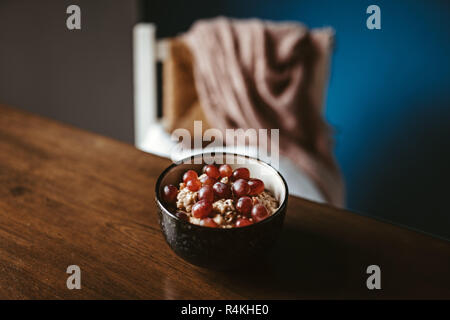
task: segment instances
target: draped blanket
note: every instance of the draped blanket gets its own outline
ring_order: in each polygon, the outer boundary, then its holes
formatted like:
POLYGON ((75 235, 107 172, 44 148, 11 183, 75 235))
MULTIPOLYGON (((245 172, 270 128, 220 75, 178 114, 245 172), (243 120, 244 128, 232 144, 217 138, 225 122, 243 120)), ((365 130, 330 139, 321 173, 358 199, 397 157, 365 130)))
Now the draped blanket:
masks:
POLYGON ((332 29, 309 30, 301 24, 288 22, 277 23, 254 19, 246 20, 237 20, 220 17, 209 20, 201 20, 195 23, 188 32, 180 37, 189 49, 193 59, 194 80, 201 107, 210 125, 221 130, 229 128, 280 129, 280 152, 289 158, 313 179, 330 203, 339 206, 344 205, 344 189, 343 182, 332 152, 331 132, 322 114, 334 33, 332 29))

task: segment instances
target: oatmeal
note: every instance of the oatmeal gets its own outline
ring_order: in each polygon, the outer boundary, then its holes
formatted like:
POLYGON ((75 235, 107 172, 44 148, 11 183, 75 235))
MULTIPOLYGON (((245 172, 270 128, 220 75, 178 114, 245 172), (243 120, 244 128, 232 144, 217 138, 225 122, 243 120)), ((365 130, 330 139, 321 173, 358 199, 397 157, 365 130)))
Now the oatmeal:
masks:
POLYGON ((257 201, 262 204, 266 207, 270 214, 273 214, 278 208, 278 202, 275 198, 274 196, 273 196, 269 193, 265 191, 255 197, 253 197, 251 198, 255 201, 257 201))
POLYGON ((221 178, 220 182, 227 184, 229 183, 229 178, 228 177, 224 177, 222 178, 221 178))
POLYGON ((185 185, 184 183, 180 183, 180 191, 178 192, 176 205, 178 209, 180 209, 187 212, 191 212, 191 209, 197 200, 198 197, 197 192, 190 191, 185 185))
POLYGON ((233 199, 221 199, 214 202, 213 203, 213 210, 219 213, 224 214, 227 212, 235 212, 234 201, 233 199))
POLYGON ((199 226, 229 228, 246 226, 263 220, 270 216, 278 209, 279 203, 270 191, 265 189, 263 180, 251 178, 248 168, 238 168, 233 171, 230 166, 225 164, 218 167, 214 165, 206 165, 203 169, 203 173, 199 176, 193 169, 185 172, 178 188, 172 185, 165 186, 163 192, 163 199, 167 204, 176 205, 177 210, 176 215, 181 218, 199 226))

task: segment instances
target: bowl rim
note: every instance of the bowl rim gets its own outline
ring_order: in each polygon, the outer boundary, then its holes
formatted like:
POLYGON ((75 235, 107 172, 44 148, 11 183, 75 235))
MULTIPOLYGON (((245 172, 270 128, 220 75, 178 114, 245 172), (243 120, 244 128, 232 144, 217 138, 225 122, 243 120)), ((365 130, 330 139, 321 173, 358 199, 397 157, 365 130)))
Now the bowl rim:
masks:
POLYGON ((228 152, 202 152, 193 154, 169 165, 160 175, 157 180, 155 186, 155 197, 157 204, 163 211, 174 219, 182 223, 188 224, 194 228, 199 228, 203 230, 223 230, 224 232, 234 230, 240 230, 252 228, 259 225, 263 224, 268 223, 272 220, 284 210, 287 205, 289 194, 288 186, 286 181, 279 171, 266 162, 258 158, 236 153, 228 152), (215 154, 226 155, 230 155, 248 158, 249 159, 255 160, 259 163, 273 170, 281 179, 283 183, 285 190, 285 197, 283 201, 279 206, 275 212, 269 217, 263 220, 253 224, 246 226, 242 227, 224 228, 214 228, 193 224, 187 221, 181 219, 167 209, 163 204, 159 196, 159 192, 162 180, 165 175, 173 168, 181 164, 188 159, 192 159, 201 155, 217 155, 215 154))

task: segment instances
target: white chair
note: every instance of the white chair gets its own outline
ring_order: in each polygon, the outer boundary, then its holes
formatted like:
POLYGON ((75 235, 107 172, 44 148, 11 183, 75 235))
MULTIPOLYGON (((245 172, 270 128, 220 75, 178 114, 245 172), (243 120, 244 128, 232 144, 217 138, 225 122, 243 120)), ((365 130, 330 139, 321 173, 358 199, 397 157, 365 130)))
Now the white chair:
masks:
MULTIPOLYGON (((139 23, 134 27, 133 34, 134 91, 134 114, 135 136, 135 146, 139 149, 149 153, 155 154, 163 157, 170 158, 172 149, 177 143, 171 139, 171 134, 166 132, 162 123, 162 119, 158 118, 157 105, 157 79, 156 74, 158 62, 163 62, 168 52, 167 40, 162 39, 156 40, 156 28, 154 24, 144 23, 139 23)), ((290 193, 307 199, 319 202, 326 202, 324 197, 310 178, 300 169, 288 159, 284 157, 280 157, 279 162, 279 170, 287 181, 290 193)), ((225 151, 255 155, 256 150, 241 148, 224 148, 225 151)), ((192 154, 198 153, 200 150, 192 150, 192 154)))

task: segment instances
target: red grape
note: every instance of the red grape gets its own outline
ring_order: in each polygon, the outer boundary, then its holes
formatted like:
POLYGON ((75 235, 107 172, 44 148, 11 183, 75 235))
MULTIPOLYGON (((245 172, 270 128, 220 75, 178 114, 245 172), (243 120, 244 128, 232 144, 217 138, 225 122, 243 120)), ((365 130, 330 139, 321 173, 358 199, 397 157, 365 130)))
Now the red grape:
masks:
POLYGON ((267 218, 269 214, 265 206, 261 204, 257 204, 252 207, 251 215, 252 217, 255 222, 258 222, 267 218))
POLYGON ((250 197, 246 196, 239 198, 236 205, 236 208, 238 212, 246 216, 248 216, 250 213, 252 209, 253 205, 252 199, 250 197))
POLYGON ((202 185, 200 181, 197 179, 192 179, 187 181, 186 186, 189 190, 194 192, 199 190, 200 189, 202 185))
POLYGON ((166 185, 163 190, 163 199, 166 203, 171 204, 175 202, 177 198, 178 190, 174 185, 166 185))
POLYGON ((240 218, 242 219, 238 219, 236 223, 236 227, 243 227, 253 224, 253 222, 248 219, 244 218, 240 218))
POLYGON ((185 212, 179 211, 174 214, 180 219, 184 221, 188 221, 189 219, 188 215, 185 212))
POLYGON ((250 173, 248 169, 246 168, 241 167, 234 170, 232 176, 232 180, 235 181, 239 179, 243 179, 248 180, 250 177, 250 173))
POLYGON ((198 173, 193 170, 189 170, 185 172, 183 176, 183 182, 186 183, 187 183, 188 180, 197 179, 198 177, 198 173))
POLYGON ((255 196, 263 192, 265 187, 263 181, 258 179, 250 179, 248 182, 249 187, 250 185, 250 190, 249 195, 255 196))
POLYGON ((210 227, 214 228, 218 227, 217 223, 211 218, 207 218, 209 217, 205 218, 200 221, 200 225, 206 227, 210 227))
POLYGON ((204 218, 208 217, 212 210, 212 204, 209 202, 205 200, 200 200, 192 206, 192 213, 194 217, 199 218, 204 218))
POLYGON ((231 176, 233 172, 231 166, 227 164, 224 164, 219 167, 220 176, 221 175, 223 177, 229 177, 231 176))
POLYGON ((198 199, 201 200, 205 200, 209 202, 213 202, 214 200, 214 191, 212 187, 208 185, 206 185, 201 188, 198 193, 198 199))
POLYGON ((206 175, 204 176, 200 179, 200 180, 203 185, 207 185, 212 186, 217 182, 216 179, 210 177, 206 175))
POLYGON ((203 169, 204 173, 208 174, 206 175, 212 178, 217 179, 221 176, 220 175, 218 168, 214 165, 210 164, 211 165, 206 165, 203 169))
POLYGON ((226 199, 231 198, 231 190, 230 186, 221 182, 216 182, 213 186, 213 188, 214 192, 217 197, 217 198, 221 199, 225 198, 226 199))
POLYGON ((232 187, 234 195, 237 197, 242 197, 248 195, 250 188, 246 180, 242 179, 237 179, 239 180, 235 181, 232 187))

